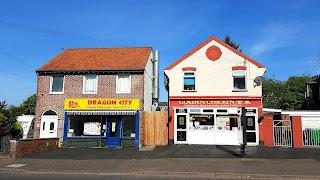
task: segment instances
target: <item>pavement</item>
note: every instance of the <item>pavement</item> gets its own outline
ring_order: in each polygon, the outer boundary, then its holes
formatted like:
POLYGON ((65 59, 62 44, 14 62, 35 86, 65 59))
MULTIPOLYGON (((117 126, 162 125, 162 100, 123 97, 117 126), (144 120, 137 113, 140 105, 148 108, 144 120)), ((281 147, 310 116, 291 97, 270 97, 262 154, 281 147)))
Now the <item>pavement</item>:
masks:
POLYGON ((18 173, 48 173, 73 174, 130 175, 149 175, 172 176, 180 176, 200 178, 200 177, 209 178, 246 179, 283 179, 287 178, 304 179, 320 179, 320 148, 304 148, 300 149, 277 147, 273 148, 263 147, 247 147, 246 156, 241 158, 236 146, 175 145, 170 146, 154 147, 145 147, 141 150, 126 148, 119 149, 99 148, 61 148, 54 150, 32 154, 19 159, 0 159, 0 173, 10 171, 18 173))

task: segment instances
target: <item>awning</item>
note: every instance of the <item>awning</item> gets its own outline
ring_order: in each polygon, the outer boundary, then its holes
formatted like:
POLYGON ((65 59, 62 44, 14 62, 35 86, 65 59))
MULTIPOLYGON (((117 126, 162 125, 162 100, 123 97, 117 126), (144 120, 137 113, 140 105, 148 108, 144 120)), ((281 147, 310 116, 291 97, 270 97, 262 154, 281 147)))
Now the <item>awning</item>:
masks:
POLYGON ((135 115, 136 113, 136 111, 66 111, 68 115, 135 115))

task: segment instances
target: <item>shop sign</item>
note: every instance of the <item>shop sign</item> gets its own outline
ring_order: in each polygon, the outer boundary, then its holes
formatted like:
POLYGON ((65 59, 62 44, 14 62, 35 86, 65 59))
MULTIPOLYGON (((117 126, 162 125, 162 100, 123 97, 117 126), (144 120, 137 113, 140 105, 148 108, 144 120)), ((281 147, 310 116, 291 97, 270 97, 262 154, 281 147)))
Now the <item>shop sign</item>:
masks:
POLYGON ((200 107, 243 107, 241 106, 250 107, 257 107, 261 106, 261 99, 252 99, 244 100, 246 99, 242 100, 170 100, 170 106, 181 106, 200 107))
POLYGON ((122 99, 92 98, 66 98, 65 101, 64 106, 65 110, 139 110, 139 99, 122 99))

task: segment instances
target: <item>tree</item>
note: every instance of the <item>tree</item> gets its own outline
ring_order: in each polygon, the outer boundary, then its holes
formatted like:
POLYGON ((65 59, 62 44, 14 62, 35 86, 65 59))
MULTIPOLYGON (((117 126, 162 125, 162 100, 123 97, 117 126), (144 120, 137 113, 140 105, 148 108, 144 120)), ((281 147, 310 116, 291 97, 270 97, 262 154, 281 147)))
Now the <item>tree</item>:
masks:
POLYGON ((285 82, 284 81, 280 81, 273 79, 266 78, 264 82, 262 87, 263 101, 263 107, 267 108, 282 109, 281 100, 284 95, 284 86, 285 82))
POLYGON ((302 75, 304 76, 295 76, 289 77, 286 83, 285 84, 286 93, 282 99, 281 103, 282 105, 282 109, 289 110, 300 110, 304 108, 306 101, 307 100, 305 96, 306 88, 306 84, 312 80, 309 76, 302 75))
POLYGON ((10 132, 11 128, 8 122, 6 117, 1 113, 0 114, 0 137, 2 137, 8 135, 10 132))
POLYGON ((238 50, 238 49, 240 45, 241 44, 238 44, 231 40, 229 36, 227 35, 224 40, 225 43, 237 50, 241 52, 242 52, 242 49, 238 50))
POLYGON ((30 96, 25 100, 24 100, 21 106, 22 110, 22 113, 28 115, 35 115, 36 99, 36 94, 34 94, 30 96))
POLYGON ((21 115, 21 107, 19 106, 10 106, 8 109, 7 106, 8 106, 5 101, 1 102, 0 103, 0 136, 5 136, 10 134, 12 137, 17 138, 21 138, 23 133, 23 129, 22 129, 20 124, 18 123, 17 122, 16 117, 20 115, 21 115))
POLYGON ((306 90, 306 83, 310 82, 311 78, 308 76, 302 75, 304 76, 293 76, 289 77, 287 81, 280 81, 272 79, 266 79, 262 86, 263 96, 263 107, 267 108, 271 108, 289 110, 299 110, 303 109, 306 102, 305 94, 306 90))

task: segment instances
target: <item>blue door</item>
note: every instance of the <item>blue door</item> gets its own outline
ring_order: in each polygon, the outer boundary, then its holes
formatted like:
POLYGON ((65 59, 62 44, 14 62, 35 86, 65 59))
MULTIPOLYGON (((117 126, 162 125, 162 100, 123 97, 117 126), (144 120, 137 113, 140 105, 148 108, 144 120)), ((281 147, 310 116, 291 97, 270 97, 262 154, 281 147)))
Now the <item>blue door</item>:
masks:
POLYGON ((120 142, 121 130, 121 117, 116 116, 108 118, 107 123, 107 134, 106 132, 107 140, 107 147, 119 147, 121 146, 120 142))

